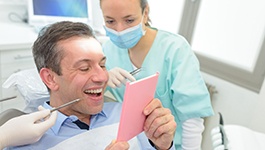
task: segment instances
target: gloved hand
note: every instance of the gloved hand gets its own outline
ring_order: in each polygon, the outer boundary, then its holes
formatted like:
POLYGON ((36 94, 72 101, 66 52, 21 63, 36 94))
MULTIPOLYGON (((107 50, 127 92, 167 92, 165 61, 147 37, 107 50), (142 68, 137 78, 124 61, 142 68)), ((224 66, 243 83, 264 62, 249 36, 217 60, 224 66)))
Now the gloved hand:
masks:
POLYGON ((50 114, 50 110, 39 107, 40 111, 29 114, 28 114, 13 118, 9 120, 4 124, 0 127, 0 149, 5 147, 12 146, 17 146, 26 144, 30 144, 38 141, 47 130, 54 125, 55 122, 57 117, 57 113, 55 110, 54 112, 50 114))
MULTIPOLYGON (((211 136, 213 148, 213 150, 227 150, 229 146, 229 144, 228 142, 226 146, 223 140, 223 137, 224 134, 221 133, 220 126, 218 126, 214 128, 211 131, 211 136)), ((224 138, 228 138, 226 137, 224 137, 224 138)))
POLYGON ((123 69, 116 67, 108 71, 109 75, 109 79, 107 84, 112 88, 120 87, 123 82, 124 86, 126 83, 126 79, 130 80, 131 81, 135 81, 136 79, 127 71, 123 69))

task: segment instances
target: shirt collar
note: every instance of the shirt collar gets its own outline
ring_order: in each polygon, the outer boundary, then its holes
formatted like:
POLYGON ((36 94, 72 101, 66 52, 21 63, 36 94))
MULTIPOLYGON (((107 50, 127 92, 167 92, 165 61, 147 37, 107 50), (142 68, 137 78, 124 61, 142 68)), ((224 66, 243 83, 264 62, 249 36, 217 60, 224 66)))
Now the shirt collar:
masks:
MULTIPOLYGON (((57 110, 58 114, 57 112, 57 118, 55 123, 51 128, 51 129, 54 133, 55 134, 57 135, 65 120, 70 119, 72 122, 78 120, 77 116, 71 115, 72 116, 67 116, 62 113, 58 111, 57 110)), ((104 105, 103 107, 103 110, 97 114, 91 116, 91 119, 99 115, 100 116, 107 117, 109 116, 105 113, 104 109, 104 105)), ((52 107, 48 104, 45 102, 43 106, 44 108, 48 109, 52 109, 52 107)))
MULTIPOLYGON (((57 118, 55 123, 51 128, 52 131, 57 135, 63 123, 68 117, 60 112, 58 110, 57 112, 57 118)), ((48 109, 52 109, 52 107, 45 102, 43 106, 44 108, 48 109)))

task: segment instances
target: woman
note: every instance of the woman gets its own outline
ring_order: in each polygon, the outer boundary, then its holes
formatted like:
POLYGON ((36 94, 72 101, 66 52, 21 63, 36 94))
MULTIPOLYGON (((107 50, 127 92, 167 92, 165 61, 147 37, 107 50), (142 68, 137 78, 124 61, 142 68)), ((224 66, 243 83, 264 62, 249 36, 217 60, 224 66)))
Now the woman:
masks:
POLYGON ((107 59, 106 66, 109 71, 109 86, 108 90, 113 94, 118 101, 122 101, 125 87, 120 85, 127 79, 132 81, 146 77, 153 74, 158 71, 160 74, 155 96, 162 102, 164 107, 169 107, 177 123, 177 130, 174 141, 177 149, 200 149, 202 137, 202 133, 204 129, 203 120, 201 117, 205 117, 213 115, 209 94, 204 81, 200 73, 199 63, 187 41, 181 36, 157 29, 150 26, 149 11, 149 6, 147 0, 100 0, 100 4, 105 22, 106 35, 111 39, 102 46, 107 59), (141 68, 141 71, 133 77, 129 72, 137 68, 141 68), (121 88, 114 88, 119 86, 121 88))

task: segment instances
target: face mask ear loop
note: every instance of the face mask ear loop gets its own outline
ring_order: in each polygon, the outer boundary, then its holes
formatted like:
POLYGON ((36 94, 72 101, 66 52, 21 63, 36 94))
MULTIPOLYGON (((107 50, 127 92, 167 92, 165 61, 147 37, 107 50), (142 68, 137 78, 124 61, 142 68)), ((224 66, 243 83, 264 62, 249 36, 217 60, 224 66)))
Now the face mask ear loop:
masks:
MULTIPOLYGON (((144 29, 142 29, 143 37, 145 35, 146 31, 146 26, 144 22, 144 29)), ((142 26, 144 18, 144 14, 145 8, 142 15, 141 23, 141 27, 142 26)))

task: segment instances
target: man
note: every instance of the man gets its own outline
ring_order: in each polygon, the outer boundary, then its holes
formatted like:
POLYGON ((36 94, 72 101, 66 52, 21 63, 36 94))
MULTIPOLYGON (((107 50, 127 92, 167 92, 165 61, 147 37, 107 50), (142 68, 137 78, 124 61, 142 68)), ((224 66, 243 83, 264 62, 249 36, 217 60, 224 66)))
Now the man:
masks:
MULTIPOLYGON (((58 118, 54 126, 49 130, 44 135, 37 143, 20 147, 14 147, 14 149, 47 149, 56 145, 60 142, 91 129, 113 124, 119 122, 120 113, 121 107, 120 103, 104 103, 103 96, 108 80, 108 73, 105 67, 106 58, 103 53, 101 46, 94 36, 91 28, 85 24, 81 23, 65 22, 56 23, 42 30, 38 38, 34 43, 33 48, 33 54, 35 62, 41 78, 47 87, 50 93, 50 100, 49 104, 45 103, 43 107, 47 108, 56 107, 78 98, 82 100, 70 106, 60 109, 58 113, 58 118)), ((176 124, 172 115, 169 109, 164 108, 158 99, 154 99, 146 107, 143 113, 147 116, 144 127, 145 134, 140 135, 145 136, 145 140, 140 141, 143 149, 147 149, 153 147, 159 149, 175 149, 172 145, 173 138, 176 128, 176 124)), ((106 146, 107 150, 116 149, 128 149, 130 145, 126 142, 114 142, 109 141, 110 145, 106 146)))

